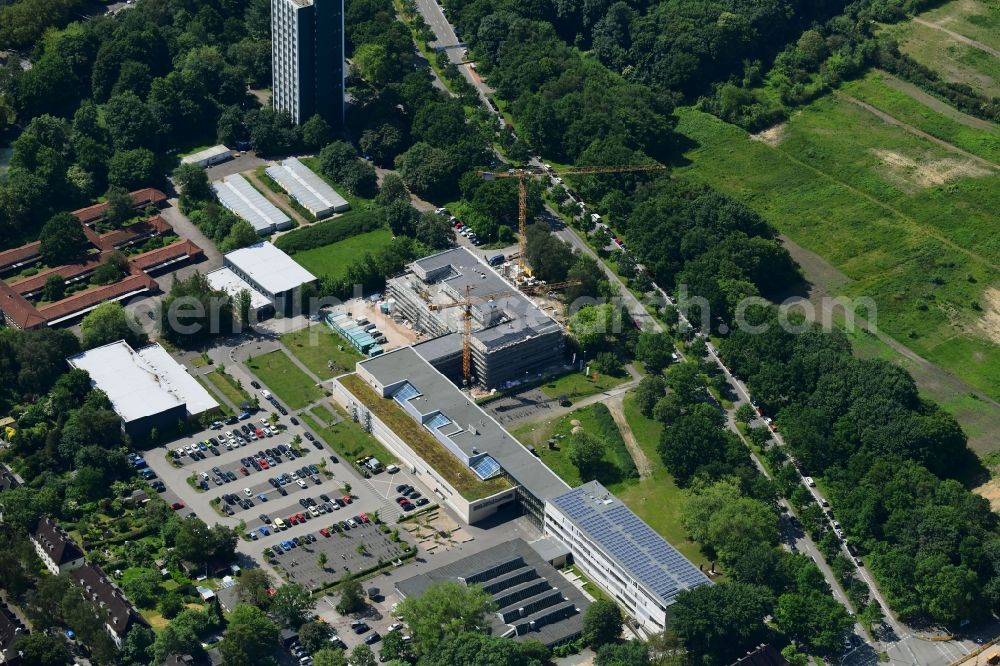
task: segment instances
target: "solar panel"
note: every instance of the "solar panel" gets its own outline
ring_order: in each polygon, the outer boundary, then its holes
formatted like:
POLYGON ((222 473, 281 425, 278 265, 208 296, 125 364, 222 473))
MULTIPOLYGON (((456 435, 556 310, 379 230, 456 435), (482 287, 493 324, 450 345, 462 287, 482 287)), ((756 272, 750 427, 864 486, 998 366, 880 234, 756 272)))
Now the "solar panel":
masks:
POLYGON ((635 579, 667 603, 672 602, 680 590, 710 583, 707 577, 637 516, 626 506, 614 500, 600 484, 592 482, 551 500, 553 504, 578 525, 581 530, 635 579), (609 498, 613 504, 605 503, 609 498))

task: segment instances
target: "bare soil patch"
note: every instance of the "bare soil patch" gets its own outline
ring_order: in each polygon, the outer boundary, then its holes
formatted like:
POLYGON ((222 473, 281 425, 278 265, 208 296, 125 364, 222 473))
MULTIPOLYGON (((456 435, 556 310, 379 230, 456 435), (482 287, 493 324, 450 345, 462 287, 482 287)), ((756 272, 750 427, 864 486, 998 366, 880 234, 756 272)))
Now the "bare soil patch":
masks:
POLYGON ((975 164, 969 160, 950 158, 931 160, 919 160, 895 151, 884 149, 872 149, 871 151, 888 167, 888 179, 903 185, 908 184, 923 188, 938 186, 963 178, 972 178, 990 175, 988 170, 975 164))
POLYGON ((1000 479, 992 479, 978 487, 974 488, 973 491, 986 499, 990 502, 991 509, 995 512, 1000 511, 1000 479))
POLYGON ((977 327, 987 338, 1000 345, 1000 288, 990 287, 983 292, 981 304, 984 314, 977 322, 977 327))
POLYGON ((750 139, 762 142, 772 147, 777 147, 783 142, 787 134, 787 127, 786 123, 781 123, 776 125, 755 134, 750 135, 750 139))

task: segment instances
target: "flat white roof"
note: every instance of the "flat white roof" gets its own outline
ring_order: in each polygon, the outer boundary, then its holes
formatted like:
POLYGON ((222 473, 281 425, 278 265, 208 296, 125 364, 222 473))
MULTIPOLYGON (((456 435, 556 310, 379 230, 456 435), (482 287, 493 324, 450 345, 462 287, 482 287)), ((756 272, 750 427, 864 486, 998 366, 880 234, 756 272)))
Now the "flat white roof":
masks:
POLYGON ((269 242, 265 241, 225 254, 225 261, 235 267, 263 289, 271 294, 279 294, 316 280, 317 278, 282 251, 269 242))
POLYGON ((225 145, 219 144, 185 156, 181 160, 181 164, 196 163, 232 152, 225 145))
POLYGON ((270 300, 251 285, 228 268, 222 268, 206 274, 206 278, 213 289, 223 291, 234 297, 244 288, 250 292, 252 309, 259 309, 270 305, 270 300))
POLYGON ((350 206, 348 202, 320 177, 294 157, 290 157, 277 165, 266 168, 266 173, 270 176, 299 203, 317 217, 323 217, 332 213, 348 210, 350 206))
POLYGON ((291 227, 291 221, 289 217, 268 200, 259 192, 241 175, 236 174, 211 184, 221 204, 232 212, 252 225, 259 234, 270 234, 276 230, 291 227))
POLYGON ((156 343, 135 351, 123 340, 84 352, 66 360, 72 367, 86 370, 95 386, 106 393, 116 412, 124 421, 129 422, 160 413, 184 404, 189 415, 194 416, 218 406, 216 401, 167 351, 156 343))

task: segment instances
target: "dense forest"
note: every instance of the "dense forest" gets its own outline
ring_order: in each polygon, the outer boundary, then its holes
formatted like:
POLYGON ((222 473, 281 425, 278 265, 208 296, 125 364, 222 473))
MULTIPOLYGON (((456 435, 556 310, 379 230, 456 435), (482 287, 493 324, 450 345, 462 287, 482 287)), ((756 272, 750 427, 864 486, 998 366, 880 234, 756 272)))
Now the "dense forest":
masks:
POLYGON ((843 335, 812 330, 796 335, 783 330, 777 323, 776 310, 754 309, 748 314, 751 324, 769 324, 767 333, 756 335, 737 330, 719 345, 722 353, 734 373, 744 378, 762 407, 776 418, 790 450, 805 473, 824 477, 838 519, 859 551, 870 555, 871 569, 893 608, 906 620, 927 617, 948 624, 984 617, 1000 608, 1000 530, 987 500, 966 490, 956 476, 976 465, 957 421, 936 405, 920 398, 911 375, 886 361, 855 359, 843 335))

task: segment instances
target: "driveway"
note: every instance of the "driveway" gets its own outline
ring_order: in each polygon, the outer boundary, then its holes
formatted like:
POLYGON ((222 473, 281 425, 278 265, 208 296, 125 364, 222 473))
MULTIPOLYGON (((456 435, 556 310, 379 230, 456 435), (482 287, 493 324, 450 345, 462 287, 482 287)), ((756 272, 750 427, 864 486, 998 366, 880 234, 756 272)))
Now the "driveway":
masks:
POLYGON ((227 176, 253 170, 271 163, 266 160, 258 157, 254 152, 249 151, 244 154, 238 156, 233 159, 208 168, 206 174, 210 182, 221 180, 227 176))

